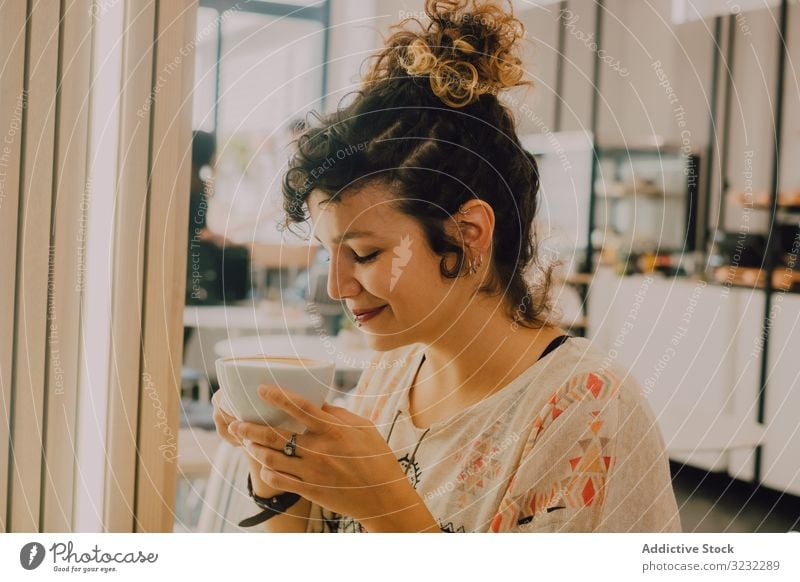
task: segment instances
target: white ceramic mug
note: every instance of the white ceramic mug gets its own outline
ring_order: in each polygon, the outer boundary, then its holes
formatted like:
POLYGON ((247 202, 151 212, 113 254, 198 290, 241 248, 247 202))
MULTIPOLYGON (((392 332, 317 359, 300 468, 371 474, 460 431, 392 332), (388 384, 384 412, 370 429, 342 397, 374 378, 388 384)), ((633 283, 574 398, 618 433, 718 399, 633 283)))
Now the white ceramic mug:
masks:
POLYGON ((278 386, 301 396, 316 406, 321 406, 326 398, 335 375, 335 363, 312 358, 285 356, 256 355, 221 358, 216 361, 217 377, 220 385, 221 407, 238 419, 244 421, 275 426, 285 424, 291 419, 286 413, 264 401, 258 394, 259 386, 265 384, 278 386))

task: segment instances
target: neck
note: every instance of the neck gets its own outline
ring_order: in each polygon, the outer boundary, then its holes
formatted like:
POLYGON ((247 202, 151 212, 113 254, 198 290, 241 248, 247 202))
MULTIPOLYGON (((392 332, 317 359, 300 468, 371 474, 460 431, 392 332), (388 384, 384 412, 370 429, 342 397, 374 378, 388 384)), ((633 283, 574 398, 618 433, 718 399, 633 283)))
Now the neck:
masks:
POLYGON ((485 298, 472 304, 448 329, 427 344, 425 362, 418 381, 438 386, 446 386, 448 391, 461 393, 490 392, 507 384, 537 360, 549 342, 565 332, 561 329, 551 326, 534 329, 512 326, 512 321, 507 317, 501 300, 485 298))

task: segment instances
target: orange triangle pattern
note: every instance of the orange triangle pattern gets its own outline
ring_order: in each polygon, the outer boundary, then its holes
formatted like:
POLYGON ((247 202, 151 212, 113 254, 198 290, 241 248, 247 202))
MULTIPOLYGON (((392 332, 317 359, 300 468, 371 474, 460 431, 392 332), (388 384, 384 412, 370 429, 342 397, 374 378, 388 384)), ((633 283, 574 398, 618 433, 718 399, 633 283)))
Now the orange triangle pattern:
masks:
MULTIPOLYGON (((601 507, 605 500, 607 479, 616 457, 606 454, 612 439, 602 435, 607 423, 602 414, 606 404, 599 402, 596 410, 588 411, 585 426, 588 430, 583 434, 588 438, 581 438, 575 444, 581 452, 580 456, 567 457, 567 466, 559 479, 543 485, 538 484, 520 495, 504 498, 490 526, 491 531, 507 531, 515 527, 519 519, 534 516, 555 507, 577 509, 590 506, 601 507)), ((576 375, 564 386, 550 396, 545 407, 534 420, 532 425, 533 431, 523 451, 523 460, 529 457, 535 449, 538 440, 551 424, 574 403, 592 400, 611 401, 616 395, 620 382, 611 371, 576 375)), ((507 491, 516 490, 512 484, 507 491)), ((511 482, 517 482, 516 473, 511 482)))
MULTIPOLYGON (((532 442, 526 448, 525 452, 529 453, 533 446, 552 422, 556 420, 571 404, 592 398, 598 400, 610 400, 615 396, 618 389, 619 381, 611 371, 607 371, 576 375, 571 378, 566 385, 555 391, 548 399, 545 407, 533 422, 532 442)), ((596 417, 600 415, 600 411, 593 411, 592 414, 596 417)))
POLYGON ((594 398, 598 398, 600 393, 602 389, 605 384, 597 375, 593 374, 589 374, 586 385, 588 389, 594 397, 594 398))

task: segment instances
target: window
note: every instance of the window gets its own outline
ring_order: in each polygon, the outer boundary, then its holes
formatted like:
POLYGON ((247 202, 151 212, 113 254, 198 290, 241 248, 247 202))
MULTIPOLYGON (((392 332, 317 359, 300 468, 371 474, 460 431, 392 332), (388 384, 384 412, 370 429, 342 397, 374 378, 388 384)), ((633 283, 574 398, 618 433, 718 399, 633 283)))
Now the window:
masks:
POLYGON ((281 238, 275 226, 280 213, 280 179, 288 152, 287 147, 292 138, 290 127, 293 121, 304 117, 309 111, 322 109, 326 76, 326 60, 328 5, 327 1, 282 3, 264 2, 235 3, 219 0, 201 0, 198 18, 193 122, 195 128, 215 133, 217 140, 217 161, 213 200, 209 202, 208 226, 236 242, 276 242, 281 238))

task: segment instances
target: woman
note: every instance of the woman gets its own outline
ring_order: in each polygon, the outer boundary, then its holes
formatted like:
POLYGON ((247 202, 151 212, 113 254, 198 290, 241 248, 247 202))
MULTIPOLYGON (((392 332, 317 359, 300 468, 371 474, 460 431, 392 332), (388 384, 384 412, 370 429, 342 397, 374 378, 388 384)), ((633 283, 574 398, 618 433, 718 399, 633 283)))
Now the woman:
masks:
POLYGON ((263 508, 267 531, 496 531, 678 531, 679 521, 662 439, 636 384, 621 370, 610 366, 583 338, 570 338, 547 321, 549 271, 537 265, 533 225, 539 180, 534 159, 521 148, 509 111, 498 101, 498 92, 524 83, 516 45, 523 33, 520 21, 495 5, 479 2, 428 0, 425 10, 431 22, 415 32, 401 25, 388 40, 353 101, 302 134, 283 184, 288 224, 310 221, 316 237, 330 252, 329 294, 345 302, 377 352, 372 367, 364 372, 349 410, 325 404, 320 409, 277 387, 261 386, 261 397, 286 411, 306 428, 304 433, 237 422, 217 407, 215 418, 220 433, 235 443, 244 443, 251 458, 252 490, 263 508))

